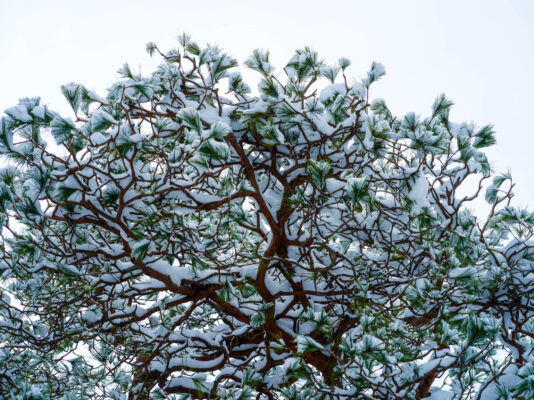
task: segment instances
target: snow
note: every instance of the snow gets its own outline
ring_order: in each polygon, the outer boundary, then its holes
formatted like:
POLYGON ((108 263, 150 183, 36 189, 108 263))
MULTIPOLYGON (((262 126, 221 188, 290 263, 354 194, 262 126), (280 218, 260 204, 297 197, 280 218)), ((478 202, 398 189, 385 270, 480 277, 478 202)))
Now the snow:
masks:
POLYGON ((101 316, 98 316, 95 312, 91 311, 87 311, 83 313, 82 318, 89 323, 93 324, 97 322, 101 319, 101 316))
POLYGON ((129 135, 128 139, 130 142, 137 143, 142 141, 145 140, 145 136, 141 134, 135 134, 130 136, 129 135))
POLYGON ((363 82, 366 86, 368 86, 375 81, 379 79, 385 74, 385 67, 381 63, 373 61, 373 62, 367 76, 363 81, 363 82))
POLYGON ((412 213, 417 214, 421 212, 423 208, 431 206, 427 198, 428 194, 429 186, 428 182, 424 174, 420 173, 419 174, 415 182, 410 191, 407 195, 408 198, 414 202, 414 204, 412 207, 412 213))
POLYGON ((319 343, 312 339, 311 337, 302 335, 297 335, 296 339, 297 347, 298 352, 302 353, 306 351, 309 347, 312 347, 318 349, 324 349, 324 347, 319 343))
POLYGON ((324 103, 328 101, 332 98, 337 95, 346 95, 347 91, 345 84, 341 83, 335 83, 327 86, 322 89, 319 96, 319 99, 324 103))
POLYGON ((17 105, 17 106, 9 108, 5 110, 5 113, 11 117, 15 120, 21 121, 24 122, 31 122, 34 120, 28 112, 26 107, 22 105, 17 105))
POLYGON ((37 105, 39 106, 35 106, 31 111, 31 115, 32 114, 37 117, 44 120, 46 115, 46 107, 41 106, 37 105))
POLYGON ((198 390, 192 378, 183 376, 179 376, 181 377, 172 377, 171 381, 170 382, 167 386, 167 387, 172 388, 181 387, 194 390, 198 390))
POLYGON ((91 117, 91 122, 98 125, 104 122, 114 123, 118 123, 110 114, 105 111, 101 109, 94 111, 91 117))
MULTIPOLYGON (((187 368, 196 369, 204 369, 208 370, 217 367, 224 359, 224 354, 221 354, 220 356, 212 360, 202 361, 194 359, 190 356, 184 357, 174 357, 169 364, 171 368, 183 366, 187 368)), ((214 343, 215 347, 218 343, 214 343)))
MULTIPOLYGON (((144 262, 147 267, 163 275, 168 276, 175 285, 180 286, 181 282, 184 277, 183 273, 188 269, 184 268, 178 268, 174 267, 168 262, 162 259, 154 261, 146 260, 144 262)), ((186 273, 184 278, 189 279, 190 275, 186 273)))
POLYGON ((275 217, 277 213, 280 208, 282 201, 282 196, 280 195, 281 191, 278 189, 267 189, 263 191, 263 197, 265 200, 270 212, 275 217))
POLYGON ((333 193, 346 186, 346 183, 337 179, 329 178, 327 179, 326 180, 326 188, 328 192, 333 193))
POLYGON ((472 267, 458 267, 449 271, 449 275, 450 277, 455 279, 464 278, 469 276, 473 274, 475 271, 472 267))
POLYGON ((290 291, 291 288, 289 282, 285 280, 280 282, 273 277, 269 274, 267 274, 265 278, 265 285, 269 292, 273 295, 277 294, 277 293, 286 291, 290 291))
POLYGON ((254 265, 246 265, 235 268, 239 273, 241 277, 245 278, 248 277, 255 280, 257 276, 258 269, 258 265, 252 264, 254 265))
POLYGON ((453 400, 454 396, 454 392, 451 391, 439 390, 440 389, 432 391, 431 395, 426 399, 428 400, 453 400))
POLYGON ((108 140, 102 133, 98 132, 95 133, 90 136, 90 138, 91 142, 96 145, 100 145, 104 143, 108 140))

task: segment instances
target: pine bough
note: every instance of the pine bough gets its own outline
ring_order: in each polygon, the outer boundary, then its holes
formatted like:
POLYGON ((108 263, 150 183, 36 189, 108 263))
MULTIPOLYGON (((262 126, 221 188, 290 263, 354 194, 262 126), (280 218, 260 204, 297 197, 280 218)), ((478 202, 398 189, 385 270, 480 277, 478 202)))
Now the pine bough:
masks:
POLYGON ((137 75, 126 64, 105 99, 74 82, 61 88, 73 110, 73 118, 62 117, 33 98, 23 98, 17 106, 7 109, 0 123, 0 152, 6 161, 0 172, 0 217, 3 227, 0 246, 0 397, 14 399, 217 399, 531 399, 534 395, 533 213, 510 206, 513 185, 510 175, 491 176, 490 165, 482 149, 495 143, 492 127, 449 122, 450 101, 439 95, 426 119, 412 113, 395 118, 382 100, 369 101, 369 86, 384 74, 383 66, 375 62, 364 80, 351 82, 346 78, 347 58, 329 67, 309 48, 298 50, 282 71, 274 70, 267 51, 256 51, 244 64, 259 74, 258 95, 252 95, 233 59, 213 45, 202 48, 183 34, 180 48, 165 54, 152 42, 146 49, 164 60, 151 76, 137 75), (487 219, 478 218, 466 207, 483 194, 492 207, 487 219))

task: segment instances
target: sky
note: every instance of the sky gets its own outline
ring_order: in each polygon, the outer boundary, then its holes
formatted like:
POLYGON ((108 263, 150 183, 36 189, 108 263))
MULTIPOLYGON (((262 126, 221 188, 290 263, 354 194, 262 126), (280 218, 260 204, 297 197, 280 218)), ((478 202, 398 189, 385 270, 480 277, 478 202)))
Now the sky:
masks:
POLYGON ((455 122, 474 121, 479 125, 494 124, 497 134, 497 145, 486 151, 496 171, 511 171, 515 183, 515 204, 534 209, 534 129, 530 121, 534 106, 534 1, 451 0, 445 1, 421 0, 359 1, 339 0, 317 1, 259 1, 247 0, 218 1, 58 0, 0 0, 0 112, 13 105, 22 97, 38 96, 55 111, 68 114, 70 110, 59 89, 62 84, 74 81, 102 94, 118 76, 116 71, 127 61, 137 73, 149 74, 160 61, 145 54, 145 43, 153 41, 165 51, 177 46, 177 35, 187 31, 199 44, 216 43, 242 63, 255 48, 269 49, 275 66, 282 68, 298 47, 311 46, 328 62, 333 63, 342 56, 353 61, 348 74, 355 78, 363 78, 373 60, 385 64, 387 75, 372 89, 371 98, 382 97, 397 117, 411 111, 427 116, 433 101, 441 92, 456 103, 450 115, 455 122))

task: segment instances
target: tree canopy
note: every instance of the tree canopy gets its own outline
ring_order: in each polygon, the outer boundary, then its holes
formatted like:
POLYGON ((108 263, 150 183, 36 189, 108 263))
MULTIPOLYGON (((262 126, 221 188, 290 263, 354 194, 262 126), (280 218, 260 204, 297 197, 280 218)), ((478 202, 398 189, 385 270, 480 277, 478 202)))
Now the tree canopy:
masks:
POLYGON ((252 91, 239 72, 236 61, 216 46, 202 47, 183 34, 178 48, 165 53, 149 42, 147 52, 162 58, 162 63, 149 77, 134 73, 127 64, 119 71, 121 76, 103 98, 79 84, 69 83, 60 88, 74 111, 70 118, 50 110, 36 98, 24 98, 0 120, 0 150, 4 166, 0 171, 0 397, 14 399, 384 399, 529 399, 534 397, 533 213, 511 205, 513 183, 509 174, 494 175, 483 149, 495 143, 493 127, 448 121, 452 101, 440 95, 426 118, 412 113, 396 118, 381 99, 369 99, 370 86, 384 75, 383 65, 374 62, 362 81, 347 78, 348 58, 330 66, 310 48, 299 49, 283 69, 274 69, 267 51, 257 50, 243 63, 259 75, 258 91, 252 91), (483 196, 491 207, 485 219, 470 210, 471 202, 483 196))

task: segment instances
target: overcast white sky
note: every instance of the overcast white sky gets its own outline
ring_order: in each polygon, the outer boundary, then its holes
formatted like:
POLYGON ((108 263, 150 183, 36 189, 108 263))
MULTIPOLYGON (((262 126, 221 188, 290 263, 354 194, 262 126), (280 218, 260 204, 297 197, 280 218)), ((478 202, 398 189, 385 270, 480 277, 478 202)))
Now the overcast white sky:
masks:
POLYGON ((352 1, 346 0, 308 1, 227 1, 47 0, 0 0, 0 112, 16 103, 19 97, 38 96, 56 111, 68 113, 68 108, 59 91, 60 84, 75 81, 101 93, 117 78, 116 70, 126 61, 136 70, 148 73, 160 61, 151 59, 144 51, 146 42, 153 41, 166 50, 176 46, 176 36, 187 31, 200 43, 217 43, 241 62, 256 48, 269 48, 275 65, 283 67, 296 48, 309 44, 328 61, 335 62, 342 55, 353 62, 349 73, 355 77, 363 76, 373 60, 383 62, 388 75, 374 87, 373 97, 384 97, 396 116, 412 111, 426 116, 435 97, 442 91, 457 104, 451 114, 455 121, 474 121, 480 124, 494 123, 498 142, 488 153, 497 171, 511 170, 516 182, 516 203, 534 208, 534 129, 530 119, 534 112, 534 1, 450 1, 352 1))

